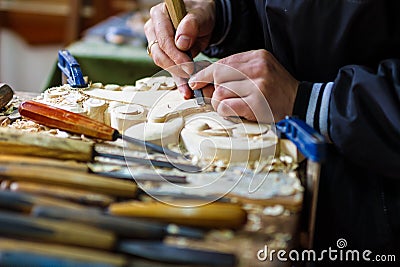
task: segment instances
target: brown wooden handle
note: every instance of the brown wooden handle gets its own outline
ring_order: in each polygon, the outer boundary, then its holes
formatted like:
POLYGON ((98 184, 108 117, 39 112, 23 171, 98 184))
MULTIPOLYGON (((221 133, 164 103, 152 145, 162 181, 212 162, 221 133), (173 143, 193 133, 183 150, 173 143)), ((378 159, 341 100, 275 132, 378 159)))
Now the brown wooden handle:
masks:
POLYGON ((30 217, 14 213, 0 212, 0 223, 3 227, 0 227, 0 234, 34 240, 52 242, 96 248, 107 249, 112 249, 116 241, 115 235, 111 231, 102 230, 92 226, 69 222, 30 217))
POLYGON ((2 83, 0 83, 0 109, 7 105, 12 99, 14 94, 12 89, 6 84, 2 83))
POLYGON ((230 228, 235 229, 239 228, 245 224, 247 217, 247 213, 242 209, 240 205, 231 203, 220 203, 216 202, 201 206, 195 206, 203 204, 201 202, 191 201, 185 201, 187 200, 181 202, 175 201, 174 206, 165 204, 160 202, 154 202, 146 203, 135 201, 124 202, 111 204, 109 207, 109 212, 114 215, 138 217, 149 218, 159 220, 165 222, 197 227, 212 228, 230 228))
POLYGON ((175 30, 176 30, 178 26, 181 21, 185 16, 187 14, 184 2, 182 1, 184 0, 165 0, 165 1, 169 15, 174 26, 175 30))
POLYGON ((0 127, 0 154, 7 155, 25 155, 61 159, 84 161, 93 161, 93 156, 94 148, 92 143, 79 140, 74 140, 66 138, 62 138, 36 133, 28 133, 18 130, 0 127))
POLYGON ((10 190, 18 192, 23 192, 46 196, 51 197, 58 199, 63 199, 79 203, 84 204, 95 206, 100 206, 104 207, 109 205, 116 200, 115 199, 107 195, 102 194, 93 192, 86 190, 66 188, 66 187, 51 185, 46 185, 35 183, 21 181, 19 182, 15 182, 10 185, 10 190))
POLYGON ((114 129, 102 123, 93 120, 85 116, 68 111, 38 102, 30 100, 20 104, 19 111, 20 115, 24 117, 32 120, 38 123, 52 128, 56 128, 76 134, 82 134, 91 137, 106 140, 116 140, 118 137, 118 132, 114 129))

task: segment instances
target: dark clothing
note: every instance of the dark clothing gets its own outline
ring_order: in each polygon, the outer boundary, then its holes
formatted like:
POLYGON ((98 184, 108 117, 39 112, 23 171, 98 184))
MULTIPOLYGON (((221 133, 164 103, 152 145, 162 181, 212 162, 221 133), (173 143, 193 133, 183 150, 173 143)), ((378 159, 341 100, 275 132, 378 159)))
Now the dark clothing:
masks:
POLYGON ((391 249, 400 248, 400 18, 400 1, 392 0, 216 0, 217 22, 213 38, 214 43, 205 52, 212 57, 221 57, 253 49, 268 49, 297 80, 301 81, 293 112, 323 134, 332 143, 329 148, 329 158, 322 171, 315 243, 320 248, 334 247, 338 238, 346 238, 350 248, 391 249))

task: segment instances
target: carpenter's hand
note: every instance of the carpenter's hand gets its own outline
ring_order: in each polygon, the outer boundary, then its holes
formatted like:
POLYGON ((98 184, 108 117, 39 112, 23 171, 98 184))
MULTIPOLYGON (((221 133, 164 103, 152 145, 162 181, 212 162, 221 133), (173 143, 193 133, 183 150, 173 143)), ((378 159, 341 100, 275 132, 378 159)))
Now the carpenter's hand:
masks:
POLYGON ((249 120, 267 123, 284 119, 285 116, 292 114, 295 99, 299 82, 287 72, 285 68, 276 60, 274 56, 265 50, 256 50, 238 54, 222 59, 199 72, 189 80, 189 85, 193 89, 209 88, 209 84, 214 84, 214 92, 206 91, 205 95, 211 98, 211 102, 215 110, 221 115, 226 117, 231 116, 240 116, 249 120))
MULTIPOLYGON (((151 55, 156 65, 166 69, 176 77, 187 78, 193 73, 193 66, 190 64, 191 60, 183 51, 190 51, 193 57, 208 46, 214 26, 215 18, 215 5, 213 0, 201 0, 191 1, 185 1, 186 8, 188 12, 179 25, 175 33, 172 23, 170 20, 165 3, 154 6, 150 11, 151 18, 145 23, 145 33, 149 44, 156 39, 158 43, 151 46, 151 55)), ((187 99, 190 95, 190 91, 186 88, 179 88, 187 99)))

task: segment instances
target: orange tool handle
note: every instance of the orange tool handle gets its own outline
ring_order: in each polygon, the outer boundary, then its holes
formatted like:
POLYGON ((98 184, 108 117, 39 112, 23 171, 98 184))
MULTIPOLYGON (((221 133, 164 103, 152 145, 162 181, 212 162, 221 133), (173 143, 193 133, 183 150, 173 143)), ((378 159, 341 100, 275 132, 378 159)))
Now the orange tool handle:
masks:
POLYGON ((21 103, 19 110, 20 115, 41 124, 49 127, 56 128, 76 134, 82 134, 89 137, 105 140, 113 141, 118 139, 119 135, 118 131, 102 123, 93 120, 85 116, 68 111, 31 100, 21 103))

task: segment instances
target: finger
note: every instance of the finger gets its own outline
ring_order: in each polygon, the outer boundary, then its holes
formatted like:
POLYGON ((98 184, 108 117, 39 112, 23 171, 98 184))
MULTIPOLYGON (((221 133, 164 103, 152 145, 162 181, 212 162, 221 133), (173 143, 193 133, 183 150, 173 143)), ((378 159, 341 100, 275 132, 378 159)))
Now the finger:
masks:
POLYGON ((199 26, 196 19, 195 15, 191 13, 188 13, 182 20, 179 25, 176 31, 175 41, 176 45, 177 48, 183 51, 188 51, 193 45, 198 36, 199 30, 199 26))
POLYGON ((238 117, 242 117, 246 119, 251 121, 255 121, 257 119, 256 118, 252 110, 246 101, 242 98, 230 98, 222 101, 221 102, 218 106, 217 113, 224 117, 228 117, 233 116, 238 117))
POLYGON ((161 3, 150 10, 150 14, 152 19, 154 28, 154 32, 156 33, 158 42, 160 47, 164 52, 174 63, 178 65, 186 62, 190 62, 191 58, 176 47, 174 38, 175 34, 175 31, 172 24, 167 11, 165 3, 161 3))
MULTIPOLYGON (((156 43, 149 48, 150 55, 152 58, 155 64, 160 67, 167 70, 167 71, 176 76, 183 77, 189 77, 188 74, 179 67, 177 67, 173 61, 165 54, 163 50, 160 49, 159 45, 156 43)), ((151 42, 158 39, 155 33, 152 20, 151 19, 146 22, 144 29, 145 29, 146 38, 151 42)))
POLYGON ((193 98, 193 92, 189 87, 187 83, 187 79, 182 78, 178 76, 173 75, 173 77, 180 93, 181 93, 184 98, 185 99, 189 99, 193 98))
POLYGON ((201 89, 209 84, 214 84, 214 76, 213 78, 215 64, 212 64, 207 67, 201 70, 192 76, 189 80, 189 85, 193 90, 197 89, 201 89))

